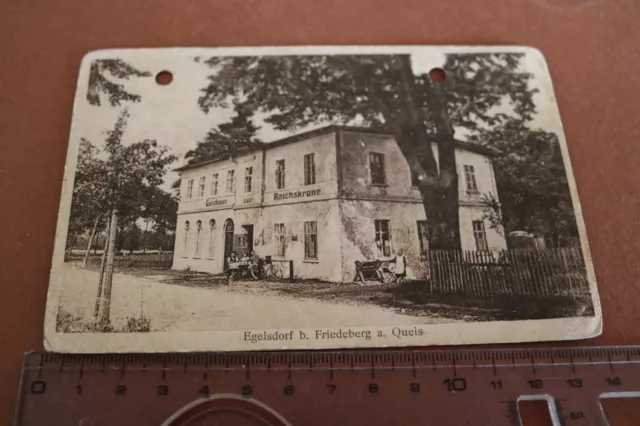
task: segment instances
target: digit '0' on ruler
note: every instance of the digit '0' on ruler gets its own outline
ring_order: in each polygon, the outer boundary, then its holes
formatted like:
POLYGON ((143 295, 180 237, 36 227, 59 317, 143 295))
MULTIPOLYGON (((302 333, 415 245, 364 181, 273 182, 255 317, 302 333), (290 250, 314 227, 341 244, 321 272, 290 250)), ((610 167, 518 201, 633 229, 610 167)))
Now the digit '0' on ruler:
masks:
POLYGON ((586 347, 538 349, 306 352, 99 355, 67 355, 47 353, 30 353, 25 356, 15 426, 54 424, 91 426, 106 425, 194 425, 211 418, 221 424, 320 425, 360 424, 375 425, 409 424, 414 425, 520 425, 519 409, 523 401, 546 400, 554 425, 608 425, 601 405, 604 399, 638 397, 640 389, 640 346, 621 347, 586 347))

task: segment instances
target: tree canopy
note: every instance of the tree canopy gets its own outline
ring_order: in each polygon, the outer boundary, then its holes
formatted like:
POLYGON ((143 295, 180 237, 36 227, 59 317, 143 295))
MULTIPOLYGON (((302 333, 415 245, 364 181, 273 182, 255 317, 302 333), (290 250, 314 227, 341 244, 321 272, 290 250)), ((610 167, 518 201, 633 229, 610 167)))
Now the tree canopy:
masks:
POLYGON ((203 140, 198 142, 196 148, 188 151, 185 155, 185 159, 191 164, 225 156, 233 156, 237 154, 259 148, 262 143, 256 136, 256 132, 260 129, 251 120, 253 113, 251 109, 237 102, 234 106, 234 116, 227 122, 219 124, 216 128, 211 129, 206 135, 203 140))
POLYGON ((127 80, 133 77, 150 77, 151 73, 147 71, 141 71, 120 59, 102 59, 91 62, 88 88, 86 96, 87 101, 92 105, 101 106, 101 95, 106 95, 111 106, 118 106, 124 101, 140 102, 141 96, 127 91, 123 84, 118 83, 107 77, 107 73, 113 78, 123 80, 127 80))
POLYGON ((454 128, 464 128, 470 131, 496 126, 508 119, 508 115, 496 108, 508 101, 515 116, 527 121, 535 111, 532 97, 535 91, 529 87, 531 75, 518 69, 522 54, 506 53, 486 53, 482 54, 448 54, 444 68, 447 78, 442 82, 432 81, 427 72, 414 73, 410 55, 341 55, 295 56, 214 57, 202 62, 213 69, 198 103, 205 113, 216 107, 228 107, 232 102, 254 112, 261 111, 267 115, 265 121, 279 130, 296 130, 307 125, 326 122, 347 123, 356 120, 372 127, 385 129, 393 134, 413 173, 420 178, 419 187, 429 222, 429 242, 432 249, 460 249, 458 214, 457 174, 454 151, 454 128), (439 144, 439 168, 430 148, 433 139, 439 144))
POLYGON ((170 195, 160 188, 168 165, 177 157, 170 155, 167 147, 159 146, 155 140, 144 140, 128 145, 123 145, 122 140, 129 115, 125 109, 118 118, 113 129, 106 131, 104 153, 88 140, 81 139, 71 208, 70 225, 70 233, 81 233, 88 229, 99 215, 109 216, 111 210, 116 209, 123 223, 130 223, 142 217, 152 219, 158 228, 170 230, 175 228, 175 212, 177 205, 170 195), (173 212, 167 211, 176 208, 173 212))
POLYGON ((500 150, 505 154, 493 160, 499 197, 499 205, 496 199, 486 200, 493 208, 488 211, 488 218, 495 225, 501 222, 507 234, 514 231, 524 231, 544 238, 547 244, 554 247, 571 245, 578 243, 578 233, 571 195, 558 138, 555 134, 540 129, 534 130, 527 127, 522 121, 513 119, 493 129, 481 132, 476 138, 481 143, 500 150))

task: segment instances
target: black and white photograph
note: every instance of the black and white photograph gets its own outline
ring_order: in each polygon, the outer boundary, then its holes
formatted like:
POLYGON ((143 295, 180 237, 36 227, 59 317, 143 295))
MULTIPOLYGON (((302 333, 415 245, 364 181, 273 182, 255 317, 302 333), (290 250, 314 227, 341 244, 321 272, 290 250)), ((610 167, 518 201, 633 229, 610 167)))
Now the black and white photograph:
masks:
POLYGON ((580 339, 599 335, 601 328, 600 302, 570 159, 571 141, 566 142, 548 68, 541 53, 532 47, 406 46, 130 49, 89 52, 80 67, 58 222, 45 325, 45 347, 62 352, 148 352, 159 351, 301 349, 404 346, 580 339))

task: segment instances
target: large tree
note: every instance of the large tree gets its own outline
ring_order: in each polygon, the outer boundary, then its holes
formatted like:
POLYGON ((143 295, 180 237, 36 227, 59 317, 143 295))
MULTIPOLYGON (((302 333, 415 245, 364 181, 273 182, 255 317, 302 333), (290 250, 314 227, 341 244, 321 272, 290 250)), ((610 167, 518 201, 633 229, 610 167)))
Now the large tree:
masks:
POLYGON ((159 146, 155 140, 145 140, 126 145, 122 141, 128 116, 126 109, 119 117, 113 129, 106 132, 105 148, 103 153, 88 140, 81 140, 76 172, 69 225, 69 233, 76 235, 90 229, 98 218, 108 219, 111 210, 117 210, 122 226, 130 225, 141 217, 145 217, 163 224, 166 229, 170 229, 171 225, 167 223, 170 214, 157 205, 165 202, 172 197, 160 188, 168 165, 175 160, 175 156, 169 154, 167 147, 159 146))
POLYGON ((427 73, 413 71, 410 55, 263 56, 243 57, 213 57, 203 62, 213 70, 198 102, 204 113, 217 106, 226 107, 232 102, 254 111, 261 111, 267 114, 265 121, 280 130, 295 130, 310 124, 359 120, 370 126, 384 129, 393 134, 412 171, 419 179, 419 186, 429 223, 430 249, 460 249, 458 214, 458 178, 456 170, 454 129, 461 127, 474 131, 485 126, 495 126, 509 117, 495 110, 506 101, 511 104, 512 113, 527 121, 535 110, 531 99, 533 91, 528 85, 531 75, 518 69, 522 54, 493 53, 488 54, 449 54, 443 67, 447 78, 441 81, 432 80, 427 73), (439 168, 430 146, 434 140, 438 144, 439 168))
POLYGON ((221 123, 217 127, 210 130, 206 135, 203 140, 198 142, 196 148, 188 151, 184 158, 188 160, 188 164, 192 164, 224 156, 233 156, 246 151, 252 150, 259 147, 262 143, 255 135, 259 129, 252 121, 253 111, 248 106, 241 103, 234 103, 234 114, 228 122, 221 123))
MULTIPOLYGON (((194 164, 223 157, 232 157, 239 154, 260 148, 263 142, 256 135, 259 129, 252 120, 253 112, 250 108, 241 103, 234 103, 234 114, 229 121, 220 124, 208 131, 203 140, 197 142, 196 148, 187 151, 184 157, 187 161, 187 164, 194 164)), ((171 188, 179 192, 181 184, 181 178, 172 183, 171 188)))
POLYGON ((558 247, 575 244, 579 241, 576 221, 566 172, 558 139, 555 134, 539 129, 531 129, 520 120, 512 119, 497 127, 489 130, 484 130, 474 137, 480 143, 503 152, 505 154, 494 159, 494 167, 499 196, 499 201, 491 195, 487 195, 487 217, 496 228, 504 227, 506 234, 515 231, 524 231, 544 238, 548 245, 558 247))

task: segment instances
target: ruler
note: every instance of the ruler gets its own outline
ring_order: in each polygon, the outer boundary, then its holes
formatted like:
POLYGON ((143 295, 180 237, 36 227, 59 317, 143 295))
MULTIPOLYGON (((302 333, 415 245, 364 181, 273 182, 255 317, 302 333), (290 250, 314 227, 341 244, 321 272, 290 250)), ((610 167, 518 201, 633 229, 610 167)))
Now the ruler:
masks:
MULTIPOLYGON (((608 400, 638 397, 640 389, 640 346, 619 347, 582 347, 547 349, 357 351, 351 352, 302 352, 100 355, 67 355, 48 353, 30 353, 25 356, 15 426, 56 425, 102 426, 107 425, 369 425, 519 425, 523 404, 537 399, 548 406, 552 425, 608 425, 602 406, 608 400)), ((640 411, 636 411, 639 418, 628 424, 640 424, 640 411)))

